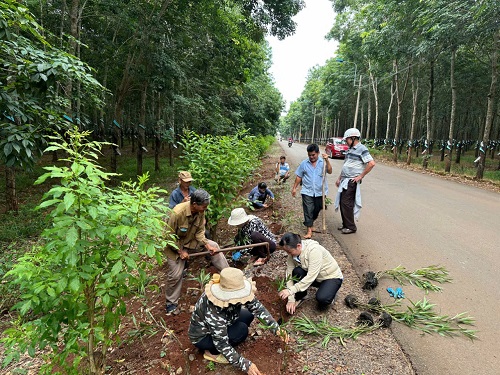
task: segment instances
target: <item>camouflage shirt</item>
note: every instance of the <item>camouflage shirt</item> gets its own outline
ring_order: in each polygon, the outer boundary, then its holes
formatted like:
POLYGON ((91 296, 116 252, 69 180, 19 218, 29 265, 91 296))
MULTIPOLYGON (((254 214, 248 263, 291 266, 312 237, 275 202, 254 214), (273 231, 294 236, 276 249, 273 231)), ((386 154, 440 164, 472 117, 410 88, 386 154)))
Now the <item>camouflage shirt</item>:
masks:
POLYGON ((230 305, 226 308, 221 308, 214 305, 203 292, 203 294, 196 304, 191 318, 188 335, 193 345, 209 335, 211 336, 216 349, 223 354, 229 363, 243 371, 247 372, 251 364, 249 360, 240 355, 229 343, 227 328, 233 324, 238 319, 242 306, 246 307, 255 317, 263 321, 270 326, 273 333, 276 333, 278 327, 277 323, 259 300, 255 298, 251 301, 244 304, 230 305))

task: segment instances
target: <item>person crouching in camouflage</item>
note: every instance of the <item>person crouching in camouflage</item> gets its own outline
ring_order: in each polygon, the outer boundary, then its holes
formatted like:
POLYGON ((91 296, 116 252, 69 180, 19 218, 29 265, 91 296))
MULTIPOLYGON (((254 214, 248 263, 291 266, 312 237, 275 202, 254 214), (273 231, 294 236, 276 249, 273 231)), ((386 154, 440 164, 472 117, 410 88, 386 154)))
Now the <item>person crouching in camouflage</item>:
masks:
POLYGON ((285 331, 280 329, 278 324, 259 300, 255 297, 256 287, 254 282, 245 278, 243 272, 236 268, 229 267, 222 270, 219 275, 214 273, 211 281, 205 286, 205 291, 197 302, 193 311, 188 332, 189 339, 200 350, 204 351, 204 358, 217 363, 230 364, 251 375, 263 375, 254 363, 240 355, 233 347, 246 340, 248 333, 248 328, 255 316, 259 319, 265 321, 272 332, 281 337, 283 341, 288 342, 288 336, 285 331))

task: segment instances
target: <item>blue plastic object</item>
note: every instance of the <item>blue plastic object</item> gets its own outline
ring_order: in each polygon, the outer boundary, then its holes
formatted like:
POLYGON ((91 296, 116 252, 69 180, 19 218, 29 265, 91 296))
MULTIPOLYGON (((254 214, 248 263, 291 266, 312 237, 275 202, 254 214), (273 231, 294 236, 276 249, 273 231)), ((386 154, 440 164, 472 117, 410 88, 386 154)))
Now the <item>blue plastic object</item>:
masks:
POLYGON ((389 288, 388 286, 387 291, 391 297, 397 298, 396 297, 396 293, 390 286, 389 288))
POLYGON ((232 255, 233 262, 234 261, 238 261, 241 257, 242 255, 240 251, 236 251, 238 252, 234 252, 232 255))
POLYGON ((398 287, 395 292, 396 294, 396 298, 403 299, 401 298, 405 298, 404 292, 403 291, 401 287, 398 287))

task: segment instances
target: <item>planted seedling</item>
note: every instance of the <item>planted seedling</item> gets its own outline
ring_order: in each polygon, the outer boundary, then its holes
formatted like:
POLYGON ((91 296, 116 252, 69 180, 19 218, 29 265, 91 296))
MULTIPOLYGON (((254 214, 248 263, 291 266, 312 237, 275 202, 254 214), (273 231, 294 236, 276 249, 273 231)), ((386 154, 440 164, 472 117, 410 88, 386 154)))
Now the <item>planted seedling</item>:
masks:
POLYGON ((298 277, 289 275, 284 278, 279 278, 274 281, 276 282, 274 282, 277 287, 278 292, 282 291, 282 290, 286 289, 288 281, 292 280, 294 283, 300 281, 300 280, 298 277))
POLYGON ((211 274, 206 272, 204 268, 202 268, 197 276, 191 276, 189 279, 189 280, 193 280, 198 282, 199 284, 200 291, 203 291, 205 286, 210 280, 212 276, 211 275, 211 274))

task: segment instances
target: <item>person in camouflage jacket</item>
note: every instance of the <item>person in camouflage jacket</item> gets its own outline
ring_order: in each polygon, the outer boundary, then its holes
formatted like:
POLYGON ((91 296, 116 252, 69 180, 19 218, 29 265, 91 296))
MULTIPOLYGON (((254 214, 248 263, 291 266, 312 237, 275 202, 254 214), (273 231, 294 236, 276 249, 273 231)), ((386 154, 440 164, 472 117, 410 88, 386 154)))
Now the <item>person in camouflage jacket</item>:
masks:
POLYGON ((255 364, 238 353, 234 347, 245 340, 248 335, 248 328, 255 317, 265 322, 273 333, 278 334, 286 343, 288 339, 286 332, 280 329, 278 324, 267 310, 255 296, 256 287, 254 282, 245 278, 242 271, 236 268, 229 267, 222 270, 220 275, 214 274, 212 279, 206 287, 205 291, 197 302, 191 317, 188 335, 191 342, 199 349, 204 351, 204 358, 217 363, 230 364, 251 375, 262 375, 255 364))

